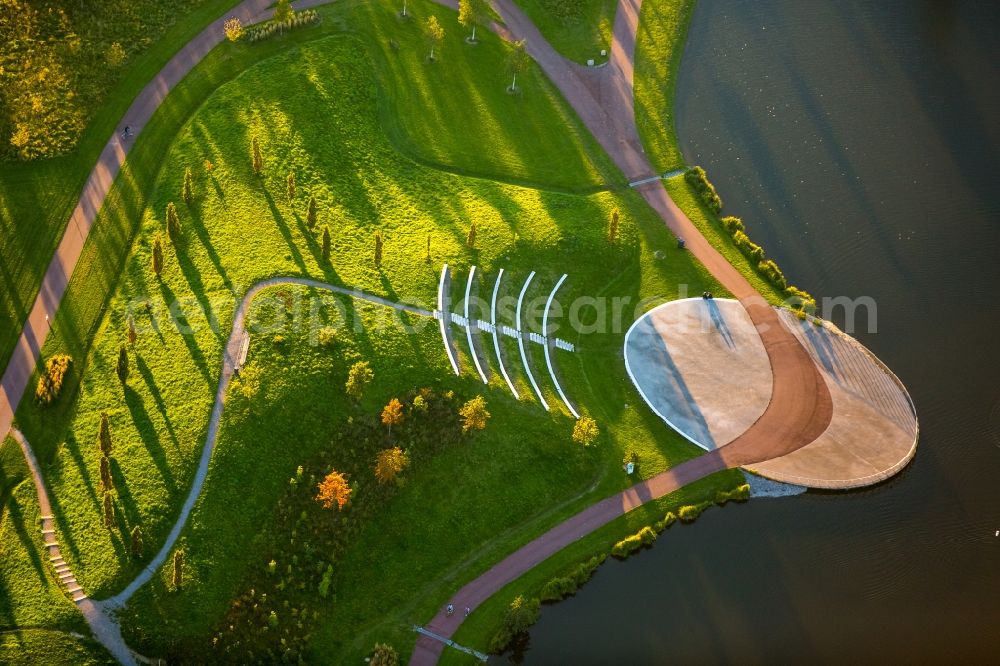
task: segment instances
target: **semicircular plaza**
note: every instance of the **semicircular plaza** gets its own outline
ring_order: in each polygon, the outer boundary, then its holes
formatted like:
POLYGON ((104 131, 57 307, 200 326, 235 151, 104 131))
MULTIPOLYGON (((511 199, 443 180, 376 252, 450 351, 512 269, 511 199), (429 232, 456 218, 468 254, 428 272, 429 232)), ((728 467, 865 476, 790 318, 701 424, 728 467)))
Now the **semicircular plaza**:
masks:
MULTIPOLYGON (((649 407, 679 434, 708 451, 723 447, 753 425, 765 411, 771 398, 773 380, 770 364, 756 328, 742 305, 736 300, 693 298, 666 303, 639 317, 626 334, 624 355, 629 376, 649 407)), ((790 311, 777 308, 781 324, 792 332, 816 363, 833 401, 833 416, 825 431, 814 442, 783 456, 745 466, 750 470, 774 480, 810 487, 835 489, 865 486, 886 479, 905 466, 915 453, 918 425, 913 405, 903 385, 879 360, 855 340, 827 322, 800 319, 790 311)))

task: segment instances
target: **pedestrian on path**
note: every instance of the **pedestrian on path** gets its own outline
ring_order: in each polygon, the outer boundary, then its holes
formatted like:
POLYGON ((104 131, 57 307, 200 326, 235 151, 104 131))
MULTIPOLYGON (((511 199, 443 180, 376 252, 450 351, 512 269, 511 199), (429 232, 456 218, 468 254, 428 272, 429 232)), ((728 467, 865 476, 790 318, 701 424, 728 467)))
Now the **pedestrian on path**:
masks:
POLYGON ((470 607, 466 606, 464 610, 464 616, 467 617, 468 617, 471 612, 471 611, 470 607))
POLYGON ((446 611, 446 615, 449 616, 453 615, 454 611, 454 606, 450 602, 447 606, 446 611))

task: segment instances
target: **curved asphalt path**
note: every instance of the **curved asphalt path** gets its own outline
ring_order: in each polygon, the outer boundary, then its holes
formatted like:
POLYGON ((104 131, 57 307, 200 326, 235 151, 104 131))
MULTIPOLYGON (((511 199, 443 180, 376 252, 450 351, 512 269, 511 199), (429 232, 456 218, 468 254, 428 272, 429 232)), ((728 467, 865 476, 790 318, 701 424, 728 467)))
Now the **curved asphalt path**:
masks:
MULTIPOLYGON (((450 601, 458 609, 477 607, 500 589, 569 544, 648 501, 659 498, 714 472, 779 457, 809 444, 825 431, 832 417, 832 401, 828 390, 810 356, 763 298, 737 270, 708 242, 668 195, 659 179, 637 188, 676 236, 685 239, 688 250, 743 304, 760 335, 772 368, 772 397, 764 413, 746 432, 727 444, 591 506, 527 544, 457 592, 450 601)), ((505 24, 491 27, 506 39, 526 39, 526 48, 630 182, 658 175, 642 149, 634 119, 633 64, 641 0, 619 0, 608 65, 599 69, 581 67, 558 54, 513 0, 493 0, 493 6, 505 24)), ((420 634, 409 664, 421 666, 437 663, 444 645, 420 634)), ((448 616, 442 608, 425 628, 449 639, 464 619, 462 612, 448 616)), ((439 0, 443 4, 457 9, 455 1, 439 0)))

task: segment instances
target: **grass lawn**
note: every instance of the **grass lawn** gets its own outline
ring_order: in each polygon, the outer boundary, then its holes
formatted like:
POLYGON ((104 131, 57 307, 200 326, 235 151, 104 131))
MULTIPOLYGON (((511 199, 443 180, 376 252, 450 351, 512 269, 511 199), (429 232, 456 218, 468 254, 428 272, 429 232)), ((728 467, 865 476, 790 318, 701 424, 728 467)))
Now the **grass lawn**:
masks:
POLYGON ((590 59, 600 62, 605 59, 600 54, 601 49, 610 49, 616 8, 616 0, 516 0, 516 4, 527 14, 552 46, 564 56, 581 64, 590 59))
POLYGON ((58 138, 70 151, 54 157, 21 161, 7 154, 16 115, 8 102, 0 101, 0 222, 0 366, 5 366, 37 293, 43 275, 60 240, 83 185, 106 141, 137 94, 181 47, 238 0, 185 0, 168 6, 157 0, 93 3, 85 8, 79 3, 51 0, 40 3, 15 0, 10 22, 0 22, 0 88, 15 92, 24 86, 22 67, 28 56, 46 62, 55 73, 54 80, 64 77, 75 94, 72 104, 66 104, 66 90, 28 84, 28 89, 41 96, 46 115, 37 122, 49 133, 62 122, 83 129, 58 138), (104 51, 116 40, 126 49, 129 58, 121 68, 110 68, 104 58, 104 51), (57 10, 63 10, 72 29, 60 27, 57 10), (78 38, 80 43, 76 53, 69 47, 78 38))
POLYGON ((651 162, 658 171, 665 172, 684 166, 684 162, 676 138, 673 116, 675 87, 690 19, 696 0, 643 0, 637 35, 634 74, 635 109, 637 128, 651 162))
POLYGON ((91 638, 85 637, 78 631, 77 635, 44 629, 24 629, 20 630, 0 632, 0 662, 12 666, 32 666, 39 663, 40 655, 44 655, 44 663, 56 666, 89 666, 118 664, 103 647, 91 638))

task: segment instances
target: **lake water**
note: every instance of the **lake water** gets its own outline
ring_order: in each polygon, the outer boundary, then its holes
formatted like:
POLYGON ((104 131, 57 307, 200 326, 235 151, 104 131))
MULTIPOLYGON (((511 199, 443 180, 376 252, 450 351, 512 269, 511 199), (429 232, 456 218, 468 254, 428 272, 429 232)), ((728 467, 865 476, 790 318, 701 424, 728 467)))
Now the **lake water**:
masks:
POLYGON ((691 526, 674 526, 651 548, 624 562, 611 561, 571 600, 546 608, 532 633, 525 663, 610 664, 614 663, 832 661, 1000 659, 1000 476, 1000 73, 1000 2, 884 2, 781 0, 700 0, 694 16, 677 91, 677 129, 687 162, 704 165, 731 213, 745 218, 749 233, 782 266, 790 281, 819 296, 871 297, 877 305, 877 322, 858 321, 854 334, 888 364, 906 384, 917 406, 921 433, 916 459, 899 476, 879 486, 851 493, 813 493, 710 510, 691 526))

